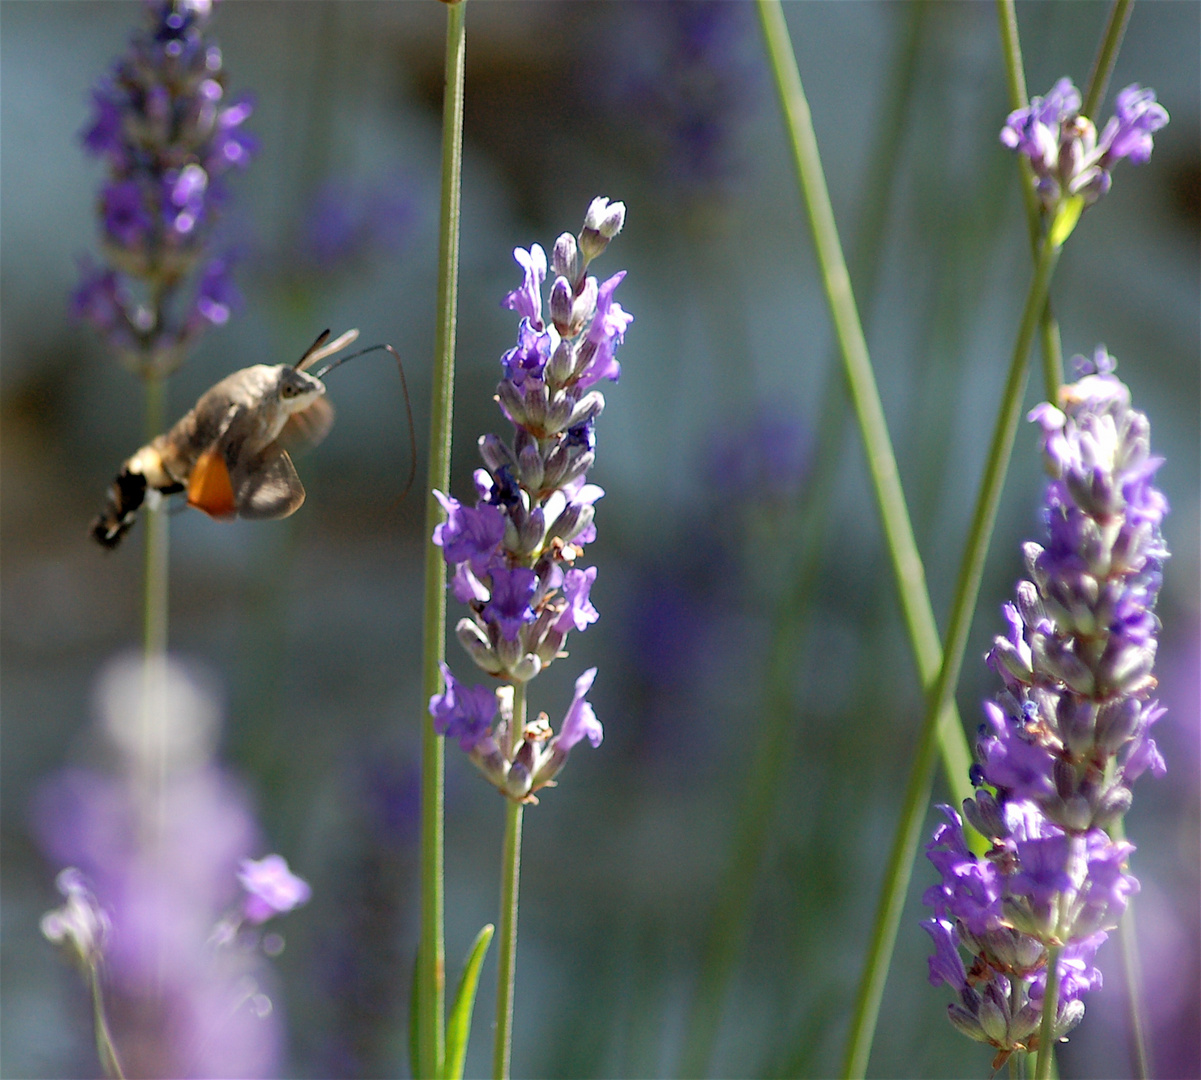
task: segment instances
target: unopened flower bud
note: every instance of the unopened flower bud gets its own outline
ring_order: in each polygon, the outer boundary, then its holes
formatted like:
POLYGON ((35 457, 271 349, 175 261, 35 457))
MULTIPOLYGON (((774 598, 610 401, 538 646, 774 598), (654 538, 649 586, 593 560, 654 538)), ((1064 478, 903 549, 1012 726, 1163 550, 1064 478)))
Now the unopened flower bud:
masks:
POLYGON ((553 249, 551 266, 553 273, 566 279, 573 287, 579 278, 580 271, 579 256, 575 237, 570 233, 564 232, 556 241, 553 249))

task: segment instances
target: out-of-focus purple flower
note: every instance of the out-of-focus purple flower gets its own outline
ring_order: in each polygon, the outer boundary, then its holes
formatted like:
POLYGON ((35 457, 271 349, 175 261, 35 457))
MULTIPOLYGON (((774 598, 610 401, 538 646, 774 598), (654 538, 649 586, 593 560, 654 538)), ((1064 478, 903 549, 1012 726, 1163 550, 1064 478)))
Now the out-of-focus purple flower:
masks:
MULTIPOLYGON (((223 933, 239 900, 239 871, 260 839, 243 790, 211 760, 218 712, 206 686, 173 661, 130 659, 113 664, 100 682, 100 722, 121 767, 111 775, 74 767, 49 778, 36 795, 32 816, 42 849, 53 862, 78 868, 59 877, 69 903, 63 911, 50 913, 42 927, 49 937, 61 933, 81 942, 83 930, 104 954, 107 1010, 114 1041, 129 1075, 180 1076, 268 1076, 279 1068, 282 1039, 281 1015, 262 988, 271 978, 261 955, 248 948, 231 948, 237 933, 223 933)), ((277 876, 272 894, 266 872, 255 876, 262 897, 282 908, 284 878, 277 876)))
POLYGON ((706 473, 704 480, 724 496, 742 502, 781 503, 794 498, 808 478, 812 452, 810 431, 797 412, 784 410, 778 404, 765 402, 758 405, 746 420, 719 431, 705 460, 706 473))
POLYGON ((613 299, 624 271, 599 284, 586 270, 624 225, 625 205, 601 197, 590 203, 580 235, 562 234, 553 248, 549 327, 542 320, 542 290, 548 270, 545 251, 537 244, 513 251, 525 280, 501 302, 519 315, 518 344, 502 356, 497 401, 515 429, 511 445, 492 433, 478 442, 485 467, 474 472, 477 501, 474 510, 435 490, 447 518, 432 534, 452 572, 450 583, 454 596, 472 611, 456 625, 456 636, 479 668, 504 683, 495 693, 480 686, 468 693, 444 667, 446 692, 430 700, 436 731, 457 737, 489 781, 510 798, 527 802, 559 772, 571 747, 583 737, 598 745, 601 728, 583 695, 596 672, 592 669, 555 739, 544 717, 515 731, 513 684, 526 683, 561 655, 569 632, 583 630, 600 616, 589 598, 597 570, 574 565, 595 535, 595 503, 605 492, 586 478, 595 458, 595 422, 605 406, 601 392, 590 387, 601 378, 618 376, 615 352, 633 318, 613 299))
POLYGON ((1168 113, 1156 102, 1154 91, 1133 84, 1118 93, 1115 103, 1116 115, 1107 122, 1099 138, 1092 120, 1079 114, 1081 95, 1068 78, 1060 79, 1045 98, 1034 97, 1028 106, 1010 113, 999 137, 1004 145, 1027 157, 1036 178, 1037 188, 1045 209, 1053 214, 1065 198, 1078 195, 1087 206, 1109 191, 1112 167, 1124 157, 1139 165, 1149 159, 1153 144, 1152 133, 1169 123, 1168 113))
POLYGON ((623 6, 619 23, 598 36, 593 98, 613 125, 617 139, 638 141, 639 162, 653 166, 670 203, 708 201, 724 193, 744 169, 748 158, 742 135, 766 87, 756 51, 757 30, 752 12, 745 4, 725 2, 694 3, 689 0, 667 0, 658 3, 623 6))
POLYGON ((100 905, 81 872, 72 866, 58 873, 55 884, 66 901, 63 907, 46 913, 40 921, 41 932, 50 941, 68 948, 77 960, 86 967, 93 967, 101 960, 108 937, 111 932, 111 920, 100 905))
MULTIPOLYGON (((86 151, 106 162, 108 177, 101 190, 99 212, 105 252, 117 282, 108 292, 105 318, 73 299, 72 308, 100 331, 116 352, 140 374, 167 373, 176 366, 205 327, 226 321, 232 304, 221 298, 213 278, 212 229, 227 198, 221 176, 232 168, 245 168, 255 149, 254 139, 242 128, 253 107, 246 97, 226 104, 221 51, 206 35, 212 5, 196 0, 155 0, 145 5, 147 23, 93 93, 94 117, 81 136, 86 151)), ((81 291, 94 286, 95 276, 87 273, 81 291)))
MULTIPOLYGON (((1005 687, 985 708, 972 774, 977 796, 964 802, 964 815, 992 846, 982 859, 966 846, 959 817, 950 809, 926 852, 942 878, 923 898, 974 957, 967 989, 943 973, 954 970, 938 931, 931 969, 960 992, 948 1015, 959 1031, 998 1048, 1000 1060, 1017 1050, 1037 1050, 1049 948, 1061 946, 1055 1036, 1059 1039, 1084 1016, 1081 995, 1102 981, 1092 958, 1140 885, 1126 870, 1133 845, 1112 840, 1106 831, 1130 807, 1132 782, 1147 768, 1161 775, 1164 762, 1148 732, 1164 711, 1149 697, 1156 685, 1151 673, 1159 624, 1154 609, 1167 551, 1160 531, 1167 503, 1151 481, 1161 460, 1151 455, 1147 417, 1131 408, 1129 391, 1114 374, 1114 361, 1102 347, 1091 360, 1076 358, 1081 379, 1062 388, 1057 405, 1041 404, 1029 416, 1042 429, 1044 460, 1051 478, 1045 498, 1046 543, 1024 545, 1029 580, 1019 582, 1015 603, 1005 606, 1008 634, 997 638, 987 660, 1005 687)), ((1072 90, 1060 84, 1057 102, 1031 105, 1035 116, 1071 105, 1072 90)))
POLYGON ((395 250, 412 227, 416 215, 415 202, 408 184, 401 176, 372 182, 360 182, 342 178, 333 178, 320 185, 311 199, 300 241, 301 254, 316 270, 325 273, 350 267, 378 253, 395 250))
POLYGON ((308 883, 291 872, 285 859, 279 854, 270 854, 259 860, 243 859, 236 877, 246 892, 243 908, 244 918, 254 924, 260 924, 276 915, 285 914, 307 902, 311 896, 311 889, 308 883))

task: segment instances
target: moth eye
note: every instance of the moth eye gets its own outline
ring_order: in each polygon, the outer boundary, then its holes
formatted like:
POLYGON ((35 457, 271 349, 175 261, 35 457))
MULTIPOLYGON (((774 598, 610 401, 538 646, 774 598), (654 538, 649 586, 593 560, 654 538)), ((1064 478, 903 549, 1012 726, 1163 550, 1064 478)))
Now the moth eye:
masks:
POLYGON ((284 385, 282 388, 282 396, 286 398, 295 396, 296 392, 295 388, 290 385, 284 385))

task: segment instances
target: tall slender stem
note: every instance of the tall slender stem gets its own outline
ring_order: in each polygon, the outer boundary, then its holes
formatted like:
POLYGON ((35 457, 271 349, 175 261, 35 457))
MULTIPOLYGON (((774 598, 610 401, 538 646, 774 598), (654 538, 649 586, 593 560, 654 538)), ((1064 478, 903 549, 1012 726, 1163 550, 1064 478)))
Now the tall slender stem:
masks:
MULTIPOLYGON (((523 803, 506 799, 505 835, 503 844, 496 1018, 493 1064, 493 1080, 507 1080, 510 1074, 515 978, 523 803)), ((509 734, 508 757, 512 758, 523 737, 526 711, 526 687, 523 682, 514 686, 513 713, 509 734)))
POLYGON ((1133 7, 1133 0, 1114 0, 1083 97, 1082 110, 1084 115, 1095 121, 1095 114, 1103 99, 1133 7))
POLYGON ((102 1067, 107 1075, 118 1080, 125 1080, 125 1075, 119 1059, 108 1022, 103 1000, 103 990, 97 962, 93 961, 88 964, 89 984, 92 999, 94 1027, 98 1054, 102 1067))
MULTIPOLYGON (((763 724, 741 792, 738 815, 705 938, 702 967, 688 1021, 679 1071, 681 1078, 708 1075, 723 1004, 747 930, 748 917, 788 764, 792 761, 797 725, 792 686, 827 524, 847 415, 845 389, 833 368, 838 358, 832 358, 819 413, 821 420, 815 466, 795 513, 807 526, 799 545, 791 587, 782 590, 773 609, 771 642, 765 666, 761 704, 763 724)), ((904 28, 871 161, 866 171, 875 191, 865 201, 851 261, 867 295, 874 295, 880 242, 888 208, 887 190, 902 143, 903 119, 911 100, 921 28, 928 6, 920 2, 909 7, 904 28)))
MULTIPOLYGON (((161 656, 166 653, 169 601, 169 521, 167 510, 156 497, 147 508, 144 533, 144 575, 143 612, 144 624, 143 639, 146 657, 161 656)), ((147 441, 155 437, 165 428, 165 377, 155 373, 149 373, 144 377, 145 397, 145 427, 147 441)))
POLYGON ((1040 1037, 1036 1063, 1036 1080, 1051 1080, 1054 1063, 1054 1032, 1058 1009, 1059 974, 1058 969, 1058 962, 1061 950, 1059 946, 1048 947, 1046 975, 1043 1003, 1043 1013, 1040 1026, 1040 1037))
MULTIPOLYGON (((808 108, 780 0, 758 0, 770 61, 776 78, 803 195, 844 366, 844 372, 861 433, 905 623, 923 688, 930 692, 942 663, 941 645, 883 411, 838 236, 808 108)), ((959 718, 952 707, 943 718, 938 735, 946 782, 956 802, 972 794, 966 777, 971 758, 959 718)))
MULTIPOLYGON (((1028 103, 1014 0, 996 0, 1002 51, 1011 111, 1024 108, 1028 103)), ((1046 400, 1054 402, 1063 379, 1062 351, 1059 328, 1048 299, 1040 318, 1041 352, 1043 363, 1044 389, 1046 400)), ((1042 235, 1042 210, 1029 160, 1020 154, 1018 161, 1022 180, 1021 189, 1027 220, 1027 225, 1033 258, 1038 259, 1042 235)))
MULTIPOLYGON (((447 20, 436 330, 425 524, 426 547, 423 640, 423 700, 427 701, 440 689, 440 666, 445 654, 446 570, 440 549, 432 544, 432 534, 442 515, 431 489, 449 489, 459 248, 465 48, 464 3, 447 3, 447 20)), ((417 1060, 412 1067, 419 1078, 441 1075, 445 1052, 444 851, 444 747, 428 715, 422 715, 421 933, 416 990, 417 1060)))
POLYGON ((849 1036, 843 1075, 862 1076, 866 1070, 880 1005, 926 811, 935 763, 937 732, 954 696, 990 539, 1020 417, 1028 375, 1027 361, 1060 249, 1048 238, 1042 245, 1039 261, 1028 291, 991 444, 959 572, 948 627, 943 663, 929 701, 921 742, 910 776, 886 875, 849 1036))

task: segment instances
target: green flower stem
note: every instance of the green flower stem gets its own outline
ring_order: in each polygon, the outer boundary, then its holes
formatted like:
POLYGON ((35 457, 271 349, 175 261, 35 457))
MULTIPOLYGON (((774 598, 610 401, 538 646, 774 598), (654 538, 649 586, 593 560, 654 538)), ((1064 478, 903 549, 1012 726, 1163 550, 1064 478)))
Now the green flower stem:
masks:
POLYGON ((117 1080, 125 1080, 125 1075, 119 1060, 108 1023, 104 1004, 98 964, 94 961, 88 964, 89 986, 91 992, 95 1035, 99 1059, 106 1075, 117 1080))
MULTIPOLYGON (((807 526, 800 541, 791 587, 784 590, 775 603, 761 708, 763 724, 742 789, 743 795, 706 935, 702 967, 687 1026, 679 1073, 682 1078, 708 1075, 722 1008, 747 929, 748 917, 785 776, 799 728, 796 722, 792 685, 816 577, 845 430, 846 396, 837 374, 826 380, 820 412, 821 422, 814 473, 794 513, 807 526)), ((889 113, 880 120, 878 141, 867 171, 877 189, 874 197, 867 197, 852 259, 867 294, 873 295, 887 200, 884 195, 899 154, 904 114, 911 101, 921 28, 928 6, 922 2, 911 6, 892 79, 893 90, 883 96, 889 113)))
POLYGON ((845 1076, 862 1076, 865 1072, 896 935, 925 818, 935 764, 937 732, 952 703, 966 645, 990 539, 1020 417, 1028 375, 1027 362, 1040 313, 1044 310, 1047 291, 1061 249, 1048 238, 1042 245, 1038 264, 1028 291, 1004 391, 958 577, 947 632, 945 658, 930 699, 918 753, 911 771, 852 1022, 844 1071, 845 1076))
POLYGON ((1133 0, 1114 0, 1083 98, 1082 113, 1095 121, 1095 114, 1103 99, 1133 7, 1133 0))
MULTIPOLYGON (((169 520, 166 507, 158 499, 155 505, 147 507, 144 534, 144 585, 143 606, 144 628, 144 652, 147 657, 164 656, 167 648, 169 555, 169 520)), ((155 373, 147 373, 144 379, 145 393, 145 425, 147 442, 157 436, 165 428, 165 377, 155 373)))
MULTIPOLYGON (((426 541, 423 640, 423 703, 441 689, 440 664, 445 656, 446 570, 440 549, 432 544, 432 533, 443 516, 431 489, 449 490, 459 250, 465 41, 464 23, 465 3, 447 3, 447 18, 436 332, 432 393, 425 530, 426 541)), ((421 930, 416 984, 417 1060, 413 1065, 416 1077, 433 1077, 442 1073, 445 1050, 444 854, 444 741, 435 734, 430 717, 422 712, 421 930)))
MULTIPOLYGON (((505 832, 503 845, 496 1017, 493 1063, 493 1080, 509 1080, 514 998, 523 803, 507 799, 505 832)), ((526 710, 526 685, 518 682, 514 688, 512 720, 509 733, 508 757, 512 759, 523 738, 526 710)))
MULTIPOLYGON (((942 648, 887 429, 883 411, 841 249, 812 124, 780 0, 758 0, 772 69, 776 78, 809 219, 843 361, 848 388, 860 428, 908 634, 924 689, 930 691, 942 664, 942 648)), ((966 776, 972 758, 957 714, 952 707, 942 719, 937 738, 948 786, 956 802, 972 794, 966 776)))
MULTIPOLYGON (((1026 107, 1028 102, 1014 0, 996 0, 1003 57, 1011 111, 1026 107)), ((1040 318, 1040 350, 1043 362, 1044 390, 1046 400, 1055 403, 1063 378, 1062 351, 1059 328, 1048 299, 1040 318)), ((1037 261, 1042 235, 1042 211, 1030 163, 1024 155, 1019 155, 1019 168, 1022 176, 1021 188, 1032 252, 1037 261)))
POLYGON ((1036 1065, 1036 1080, 1050 1080, 1054 1063, 1054 1031, 1058 1008, 1059 975, 1058 964, 1061 949, 1058 945, 1048 948, 1045 986, 1036 1065))

